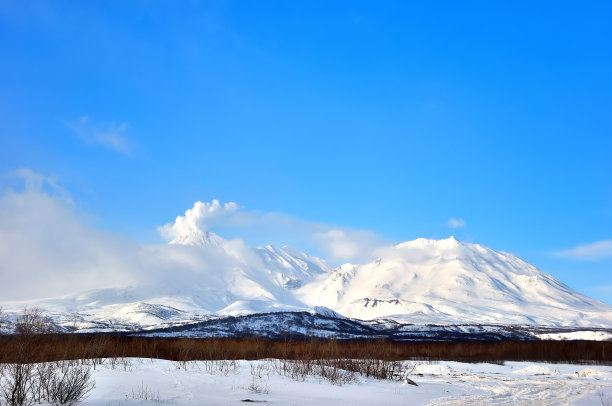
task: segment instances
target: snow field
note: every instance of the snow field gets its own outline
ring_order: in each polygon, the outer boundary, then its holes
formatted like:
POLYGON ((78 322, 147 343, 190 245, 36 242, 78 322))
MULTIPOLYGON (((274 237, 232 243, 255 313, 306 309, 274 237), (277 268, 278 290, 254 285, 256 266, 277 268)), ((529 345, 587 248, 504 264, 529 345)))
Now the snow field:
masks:
POLYGON ((472 405, 483 404, 506 405, 601 405, 612 401, 612 367, 508 362, 503 365, 489 364, 469 364, 453 362, 411 362, 409 378, 419 385, 414 386, 401 381, 380 380, 356 375, 349 383, 333 384, 321 377, 311 375, 294 379, 279 372, 280 361, 274 360, 224 362, 215 365, 211 362, 191 362, 184 364, 163 360, 130 359, 113 367, 108 364, 98 366, 94 374, 96 386, 84 403, 90 405, 152 405, 163 404, 186 405, 240 405, 246 400, 279 405, 400 405, 472 405))

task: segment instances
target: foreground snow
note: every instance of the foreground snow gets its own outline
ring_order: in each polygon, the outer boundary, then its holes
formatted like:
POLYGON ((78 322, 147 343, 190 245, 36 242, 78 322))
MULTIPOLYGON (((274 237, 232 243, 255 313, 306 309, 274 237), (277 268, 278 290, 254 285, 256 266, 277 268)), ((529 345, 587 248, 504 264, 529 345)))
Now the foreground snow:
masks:
POLYGON ((84 403, 91 405, 141 405, 167 403, 178 405, 222 405, 239 404, 247 400, 280 405, 354 405, 358 404, 397 405, 471 405, 475 404, 600 405, 612 400, 612 367, 508 362, 504 365, 458 363, 454 362, 425 363, 414 362, 409 376, 418 386, 396 381, 384 381, 360 377, 355 382, 337 386, 318 377, 308 376, 302 381, 293 380, 276 372, 272 361, 239 361, 228 370, 211 372, 210 365, 203 362, 189 364, 186 368, 170 361, 130 359, 126 365, 116 365, 113 370, 110 365, 98 366, 95 372, 96 387, 84 403))

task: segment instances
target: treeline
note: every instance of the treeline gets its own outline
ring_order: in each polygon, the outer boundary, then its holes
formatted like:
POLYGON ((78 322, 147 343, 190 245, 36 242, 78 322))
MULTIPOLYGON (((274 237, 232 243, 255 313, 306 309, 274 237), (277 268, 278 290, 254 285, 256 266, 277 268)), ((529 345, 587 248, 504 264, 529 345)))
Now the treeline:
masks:
POLYGON ((437 342, 433 341, 413 342, 396 342, 388 340, 291 339, 274 340, 258 337, 238 338, 177 338, 132 336, 108 333, 85 334, 60 332, 50 319, 42 314, 38 309, 25 309, 14 324, 14 331, 10 334, 0 335, 0 364, 21 363, 34 363, 73 360, 92 360, 95 367, 96 360, 126 358, 153 358, 177 361, 216 360, 254 360, 270 358, 291 360, 320 359, 374 359, 390 361, 411 360, 435 361, 440 360, 467 362, 537 361, 564 363, 594 363, 612 365, 612 341, 551 341, 437 342))
POLYGON ((0 336, 0 363, 11 363, 16 361, 15 357, 19 356, 22 362, 44 362, 61 360, 125 358, 130 357, 163 359, 177 361, 210 360, 253 360, 271 358, 292 360, 311 359, 365 359, 396 360, 442 360, 468 362, 536 361, 563 363, 590 363, 612 365, 612 342, 602 341, 542 341, 530 342, 516 341, 494 342, 411 342, 331 340, 314 339, 306 340, 270 340, 262 338, 223 339, 219 338, 196 339, 192 338, 130 337, 107 334, 46 334, 28 336, 25 343, 22 335, 0 336))

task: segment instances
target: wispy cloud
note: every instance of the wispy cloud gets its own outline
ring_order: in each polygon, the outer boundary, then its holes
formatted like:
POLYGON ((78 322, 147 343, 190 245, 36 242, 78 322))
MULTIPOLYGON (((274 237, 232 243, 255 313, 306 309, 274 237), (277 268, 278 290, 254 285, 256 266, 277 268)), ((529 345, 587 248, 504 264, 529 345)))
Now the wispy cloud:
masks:
POLYGON ((448 221, 448 223, 447 223, 449 227, 455 229, 465 227, 467 223, 466 222, 465 220, 461 218, 457 219, 451 217, 448 221))
POLYGON ((113 150, 122 154, 128 154, 132 152, 133 146, 126 136, 128 125, 125 121, 118 123, 114 121, 106 123, 92 123, 88 116, 83 116, 76 120, 68 123, 68 127, 80 138, 86 143, 90 145, 99 145, 113 150))
POLYGON ((599 285, 591 288, 590 290, 594 292, 608 294, 608 295, 612 295, 612 285, 599 285))
POLYGON ((591 243, 581 244, 569 249, 558 251, 553 253, 555 256, 579 260, 598 260, 612 258, 612 240, 604 240, 591 243))
POLYGON ((345 260, 351 260, 368 259, 376 249, 380 248, 383 244, 382 239, 370 231, 336 228, 332 228, 324 231, 315 232, 312 236, 317 243, 334 259, 345 260))
POLYGON ((23 184, 23 190, 24 194, 40 194, 46 191, 51 194, 68 202, 72 202, 69 194, 67 190, 59 184, 55 178, 49 176, 45 176, 28 168, 21 168, 12 172, 7 176, 10 178, 16 179, 23 184))

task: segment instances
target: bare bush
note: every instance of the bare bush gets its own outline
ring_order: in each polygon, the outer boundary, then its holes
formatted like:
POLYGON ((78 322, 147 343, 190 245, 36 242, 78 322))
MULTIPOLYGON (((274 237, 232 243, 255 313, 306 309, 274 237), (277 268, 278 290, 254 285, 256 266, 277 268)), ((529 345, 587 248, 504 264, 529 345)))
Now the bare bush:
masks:
POLYGON ((206 360, 195 364, 199 368, 210 374, 220 374, 226 376, 232 373, 236 374, 239 370, 239 365, 238 361, 234 360, 206 360))
POLYGON ((357 380, 354 372, 343 368, 342 360, 321 360, 314 366, 314 374, 323 378, 333 384, 341 386, 342 385, 356 382, 357 380))
POLYGON ((338 360, 340 368, 354 372, 366 377, 372 377, 385 380, 394 380, 398 381, 406 379, 407 377, 414 368, 413 364, 400 361, 392 361, 372 358, 370 359, 350 359, 338 360))
POLYGON ((38 376, 40 384, 40 391, 43 399, 54 405, 72 405, 81 401, 95 386, 95 382, 92 378, 92 369, 91 365, 74 360, 64 360, 60 361, 40 364, 38 371, 38 376))
POLYGON ((125 399, 127 400, 131 399, 136 400, 143 400, 152 402, 158 404, 169 403, 169 400, 165 400, 160 397, 159 391, 155 392, 147 385, 141 382, 140 387, 136 388, 132 388, 131 394, 125 394, 125 399))
POLYGON ((105 360, 105 355, 108 355, 107 350, 109 346, 109 338, 103 335, 97 335, 89 340, 83 347, 83 352, 80 354, 83 359, 87 359, 91 364, 95 370, 97 365, 102 365, 105 360))
POLYGON ((8 405, 31 405, 37 398, 37 394, 39 391, 39 382, 36 376, 36 366, 33 362, 33 355, 36 349, 34 343, 37 335, 47 333, 51 330, 51 324, 49 319, 44 317, 38 308, 29 309, 25 308, 15 323, 14 341, 12 358, 13 362, 7 364, 2 368, 0 378, 0 391, 4 399, 8 405))
POLYGON ((251 383, 247 389, 254 393, 261 394, 259 393, 269 394, 269 385, 268 383, 270 372, 269 366, 265 363, 261 362, 256 362, 258 363, 251 362, 250 366, 251 374, 251 383))
POLYGON ((382 360, 373 358, 361 359, 328 359, 324 358, 322 359, 298 359, 294 360, 280 359, 272 361, 274 371, 283 376, 286 376, 294 380, 303 381, 308 376, 316 376, 324 379, 335 385, 341 385, 357 382, 357 375, 379 379, 401 381, 405 381, 414 370, 416 364, 403 361, 396 361, 382 360))
POLYGON ((356 382, 355 371, 344 368, 344 360, 336 359, 294 360, 279 359, 272 361, 273 368, 279 375, 286 376, 297 381, 304 381, 307 376, 316 376, 322 378, 335 385, 342 385, 356 382))
POLYGON ((195 365, 195 361, 191 361, 181 360, 179 361, 173 361, 174 366, 175 364, 176 369, 182 369, 186 371, 187 371, 189 366, 193 364, 195 365))
MULTIPOLYGON (((58 405, 73 404, 81 400, 96 384, 92 381, 90 364, 76 360, 59 361, 44 363, 39 362, 50 355, 46 352, 49 348, 42 343, 53 341, 48 338, 50 334, 58 331, 50 319, 44 316, 38 308, 25 308, 16 321, 14 333, 11 339, 11 362, 3 365, 0 369, 0 394, 8 405, 30 405, 34 403, 47 402, 58 405)), ((61 353, 65 356, 66 347, 61 353)))
POLYGON ((4 365, 0 372, 0 391, 5 401, 8 405, 31 405, 35 401, 38 388, 38 382, 35 375, 36 368, 35 364, 27 363, 11 363, 4 365))
POLYGON ((132 367, 132 362, 130 358, 112 356, 108 358, 107 359, 108 364, 113 370, 119 367, 122 367, 125 372, 130 371, 132 367))
POLYGON ((57 330, 51 319, 43 314, 39 308, 35 307, 33 308, 24 308, 24 309, 15 324, 15 335, 30 338, 36 335, 44 334, 48 334, 53 332, 57 332, 57 330))

